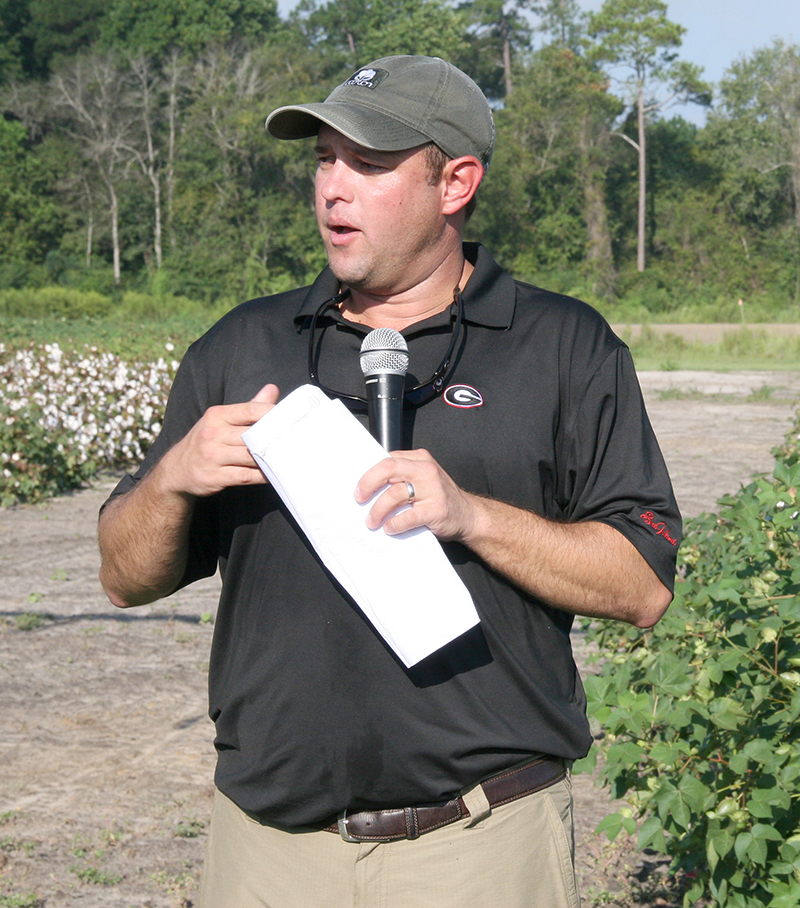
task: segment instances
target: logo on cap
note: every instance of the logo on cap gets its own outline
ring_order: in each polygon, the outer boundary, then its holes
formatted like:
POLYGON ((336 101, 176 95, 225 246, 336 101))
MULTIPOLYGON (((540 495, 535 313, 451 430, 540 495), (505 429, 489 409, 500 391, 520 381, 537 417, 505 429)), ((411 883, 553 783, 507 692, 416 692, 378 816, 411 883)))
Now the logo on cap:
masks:
POLYGON ((473 408, 482 406, 484 402, 481 393, 471 386, 465 385, 454 385, 446 389, 443 396, 446 403, 451 406, 459 408, 473 408))
POLYGON ((354 85, 368 88, 373 90, 389 75, 387 70, 366 68, 359 71, 343 84, 347 86, 354 85))

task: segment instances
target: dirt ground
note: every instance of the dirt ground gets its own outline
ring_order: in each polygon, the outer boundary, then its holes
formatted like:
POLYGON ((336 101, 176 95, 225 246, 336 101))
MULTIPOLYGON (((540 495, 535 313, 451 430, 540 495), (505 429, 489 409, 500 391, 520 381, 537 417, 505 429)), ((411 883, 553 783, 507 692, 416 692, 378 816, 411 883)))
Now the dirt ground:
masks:
MULTIPOLYGON (((213 790, 213 729, 206 715, 206 673, 218 582, 209 580, 160 603, 124 613, 108 604, 97 581, 96 511, 114 481, 105 478, 93 487, 42 505, 0 510, 0 688, 4 713, 0 733, 0 908, 83 906, 87 908, 176 908, 194 903, 213 790)), ((653 423, 671 471, 679 501, 687 517, 712 508, 719 496, 735 490, 755 472, 772 469, 771 448, 783 440, 800 394, 800 373, 713 373, 659 372, 640 374, 653 423)), ((607 795, 583 776, 576 778, 577 850, 585 906, 672 905, 657 885, 662 866, 626 847, 610 847, 592 831, 608 809, 607 795), (628 891, 647 870, 650 877, 638 901, 628 891)), ((582 661, 584 646, 576 634, 576 652, 582 661)))

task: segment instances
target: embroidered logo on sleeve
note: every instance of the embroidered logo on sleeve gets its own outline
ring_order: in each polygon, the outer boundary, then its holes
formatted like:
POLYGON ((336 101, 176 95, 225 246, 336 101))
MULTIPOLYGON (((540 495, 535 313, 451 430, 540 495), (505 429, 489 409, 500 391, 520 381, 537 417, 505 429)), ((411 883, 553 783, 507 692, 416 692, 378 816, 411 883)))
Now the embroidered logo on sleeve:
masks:
POLYGON ((666 525, 663 521, 658 521, 652 511, 647 511, 639 516, 657 535, 664 537, 672 546, 677 546, 677 539, 670 535, 666 525))

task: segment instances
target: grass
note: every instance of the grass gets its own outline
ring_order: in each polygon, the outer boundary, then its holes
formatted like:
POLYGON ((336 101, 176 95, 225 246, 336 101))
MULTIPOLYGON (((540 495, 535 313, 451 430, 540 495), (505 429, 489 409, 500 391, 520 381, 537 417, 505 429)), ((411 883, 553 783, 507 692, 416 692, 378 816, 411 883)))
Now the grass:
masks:
POLYGON ((669 333, 661 335, 645 327, 639 336, 632 338, 627 331, 622 333, 622 339, 629 344, 637 369, 644 371, 670 371, 681 370, 716 371, 800 371, 800 335, 785 335, 769 333, 763 329, 744 328, 725 333, 719 342, 687 341, 677 334, 669 333))
MULTIPOLYGON (((33 319, 19 316, 0 316, 0 337, 8 350, 31 344, 57 343, 64 349, 82 348, 85 344, 130 360, 179 359, 189 345, 216 321, 223 311, 210 309, 199 313, 128 320, 116 316, 104 318, 88 317, 69 319, 54 317, 33 319)), ((763 329, 745 327, 726 333, 719 343, 689 342, 674 333, 658 334, 646 326, 636 339, 624 330, 621 337, 630 345, 637 369, 651 371, 696 370, 730 371, 737 370, 773 371, 800 370, 800 335, 781 335, 769 333, 763 329)))
POLYGON ((217 321, 223 312, 209 310, 207 313, 151 319, 123 320, 118 318, 85 317, 70 319, 56 317, 42 318, 29 318, 17 316, 0 316, 0 337, 7 349, 26 347, 32 343, 39 345, 57 342, 64 350, 81 349, 85 346, 94 347, 101 351, 115 354, 128 361, 154 361, 161 357, 166 360, 181 358, 187 347, 217 321), (167 350, 166 343, 171 343, 174 350, 167 350))

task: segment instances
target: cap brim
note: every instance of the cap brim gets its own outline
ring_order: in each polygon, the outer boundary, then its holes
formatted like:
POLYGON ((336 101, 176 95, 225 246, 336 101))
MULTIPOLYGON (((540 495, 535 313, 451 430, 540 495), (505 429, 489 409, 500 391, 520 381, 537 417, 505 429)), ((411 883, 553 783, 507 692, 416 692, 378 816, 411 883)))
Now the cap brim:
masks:
POLYGON ((298 139, 316 136, 322 123, 328 125, 363 147, 381 151, 399 151, 417 147, 431 141, 430 138, 382 112, 365 108, 361 105, 332 101, 282 107, 272 112, 267 119, 265 126, 269 134, 278 139, 298 139))

